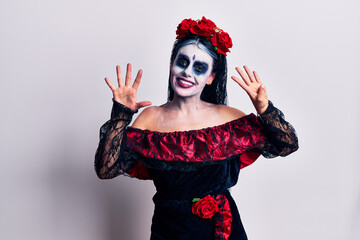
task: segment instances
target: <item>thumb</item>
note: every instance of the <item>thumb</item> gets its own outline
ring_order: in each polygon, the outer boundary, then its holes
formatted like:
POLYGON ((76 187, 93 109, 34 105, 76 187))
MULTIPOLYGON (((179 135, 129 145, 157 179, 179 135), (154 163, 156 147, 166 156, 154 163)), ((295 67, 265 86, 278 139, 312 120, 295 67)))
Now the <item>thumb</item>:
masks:
POLYGON ((140 108, 152 105, 153 104, 149 101, 141 101, 143 102, 138 102, 137 105, 138 105, 138 109, 140 109, 140 108))
POLYGON ((258 90, 258 95, 261 96, 265 95, 266 94, 266 90, 264 85, 261 85, 258 90))

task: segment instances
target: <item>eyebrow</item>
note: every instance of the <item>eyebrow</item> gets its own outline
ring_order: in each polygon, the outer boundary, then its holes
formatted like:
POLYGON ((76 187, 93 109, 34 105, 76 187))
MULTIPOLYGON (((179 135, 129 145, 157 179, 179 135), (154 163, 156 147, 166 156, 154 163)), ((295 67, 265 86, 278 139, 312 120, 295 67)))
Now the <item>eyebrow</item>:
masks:
POLYGON ((178 59, 181 58, 188 60, 189 60, 189 57, 187 55, 183 54, 179 54, 178 59))
POLYGON ((208 67, 208 64, 204 62, 196 61, 195 60, 194 65, 200 65, 206 67, 204 66, 208 67))

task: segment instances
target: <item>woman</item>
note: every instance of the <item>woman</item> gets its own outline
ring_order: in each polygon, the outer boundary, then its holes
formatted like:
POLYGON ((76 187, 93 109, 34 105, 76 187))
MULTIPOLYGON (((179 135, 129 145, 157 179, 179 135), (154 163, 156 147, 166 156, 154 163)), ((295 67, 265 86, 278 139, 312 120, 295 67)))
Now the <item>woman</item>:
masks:
POLYGON ((147 107, 135 120, 132 127, 128 127, 134 113, 142 107, 152 105, 149 101, 136 102, 136 93, 143 72, 139 70, 134 82, 131 87, 131 65, 128 66, 124 83, 119 68, 117 65, 118 89, 105 77, 106 82, 113 93, 113 107, 110 120, 100 128, 100 140, 95 159, 95 169, 99 178, 112 178, 122 174, 142 179, 150 179, 154 181, 157 191, 153 199, 155 207, 151 230, 151 239, 247 239, 236 205, 230 194, 228 189, 236 184, 240 169, 252 163, 262 154, 266 157, 285 156, 298 149, 297 137, 294 130, 268 99, 266 91, 257 73, 251 71, 245 66, 246 75, 240 68, 236 68, 242 79, 232 77, 248 94, 258 114, 258 118, 254 114, 246 115, 241 111, 226 105, 226 79, 227 75, 226 54, 232 45, 231 39, 228 34, 220 29, 211 21, 203 17, 197 21, 186 19, 179 24, 177 31, 177 39, 173 48, 170 65, 169 90, 168 102, 158 107, 147 107))

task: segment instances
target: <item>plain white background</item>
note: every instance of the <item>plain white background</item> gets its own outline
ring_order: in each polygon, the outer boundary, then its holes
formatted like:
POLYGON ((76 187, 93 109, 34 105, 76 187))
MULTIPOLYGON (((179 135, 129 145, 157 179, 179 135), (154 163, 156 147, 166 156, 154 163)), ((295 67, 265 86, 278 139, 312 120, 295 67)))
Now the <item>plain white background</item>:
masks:
POLYGON ((320 0, 184 1, 56 0, 52 1, 38 0, 0 0, 0 80, 1 128, 0 239, 49 239, 130 240, 149 239, 153 204, 151 199, 155 191, 151 182, 121 177, 104 181, 97 179, 93 167, 94 156, 98 141, 99 128, 110 116, 112 94, 103 80, 106 75, 115 83, 115 65, 119 64, 124 70, 127 62, 133 63, 134 72, 141 67, 144 72, 138 95, 138 100, 150 100, 156 105, 164 103, 166 99, 170 52, 178 23, 185 18, 197 19, 206 16, 231 35, 234 45, 228 57, 229 77, 228 89, 230 105, 249 113, 255 111, 245 92, 229 78, 236 73, 234 67, 246 64, 257 71, 267 88, 269 97, 295 127, 299 136, 300 150, 289 157, 269 160, 262 157, 254 164, 241 172, 239 182, 232 190, 250 240, 360 239, 360 191, 359 164, 360 78, 360 3, 356 0, 320 0))

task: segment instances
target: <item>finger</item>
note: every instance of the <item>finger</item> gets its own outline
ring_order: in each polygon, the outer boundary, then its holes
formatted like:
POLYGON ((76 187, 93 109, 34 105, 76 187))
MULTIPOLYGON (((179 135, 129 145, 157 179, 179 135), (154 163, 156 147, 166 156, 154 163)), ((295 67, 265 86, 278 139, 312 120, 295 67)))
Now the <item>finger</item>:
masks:
POLYGON ((245 65, 243 66, 246 72, 249 77, 251 82, 255 82, 256 81, 254 76, 251 72, 249 68, 245 65))
POLYGON ((261 85, 259 88, 257 95, 257 101, 259 102, 259 106, 263 106, 261 108, 265 111, 267 109, 268 105, 268 99, 265 87, 263 86, 265 85, 261 85))
POLYGON ((148 101, 144 101, 137 103, 138 107, 138 109, 144 107, 152 105, 152 102, 148 101))
POLYGON ((142 70, 141 68, 138 72, 134 82, 132 86, 133 88, 137 89, 140 83, 142 75, 142 70))
POLYGON ((117 75, 118 85, 120 88, 123 84, 123 80, 121 74, 121 70, 119 65, 117 65, 116 68, 117 75))
POLYGON ((230 77, 236 82, 248 93, 250 92, 250 89, 247 84, 242 81, 238 78, 234 76, 230 77))
POLYGON ((251 82, 244 72, 238 67, 236 67, 236 70, 239 74, 243 80, 248 86, 249 84, 250 86, 251 82))
POLYGON ((258 95, 261 96, 265 94, 266 94, 266 90, 264 85, 261 85, 258 90, 258 95))
POLYGON ((108 78, 105 77, 105 80, 107 84, 112 91, 115 91, 116 88, 115 88, 108 78))
POLYGON ((125 80, 125 85, 128 86, 131 84, 131 65, 129 62, 127 65, 127 68, 125 80))
POLYGON ((259 76, 256 71, 253 71, 256 81, 260 83, 261 85, 262 83, 259 76))

